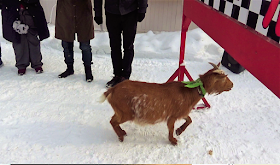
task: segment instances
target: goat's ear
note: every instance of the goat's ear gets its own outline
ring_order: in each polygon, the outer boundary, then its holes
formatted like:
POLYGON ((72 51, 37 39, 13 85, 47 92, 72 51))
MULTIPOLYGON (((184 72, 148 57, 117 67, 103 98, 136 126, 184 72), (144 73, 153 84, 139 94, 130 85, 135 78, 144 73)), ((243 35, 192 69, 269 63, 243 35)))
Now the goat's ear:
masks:
POLYGON ((218 68, 220 68, 221 63, 220 61, 217 65, 218 68))

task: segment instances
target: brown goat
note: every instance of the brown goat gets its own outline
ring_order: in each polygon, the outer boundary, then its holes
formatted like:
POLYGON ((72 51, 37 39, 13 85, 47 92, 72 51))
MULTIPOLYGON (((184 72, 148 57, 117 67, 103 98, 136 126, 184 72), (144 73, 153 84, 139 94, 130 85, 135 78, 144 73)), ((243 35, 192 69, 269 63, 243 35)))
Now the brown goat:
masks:
MULTIPOLYGON (((192 121, 189 114, 195 105, 205 96, 200 94, 202 90, 199 86, 193 88, 185 87, 186 83, 177 81, 160 84, 126 80, 107 90, 103 95, 101 102, 108 100, 115 112, 110 122, 120 141, 122 142, 126 133, 119 125, 127 121, 133 121, 139 124, 153 124, 164 121, 167 121, 167 125, 169 130, 169 140, 173 145, 177 145, 177 141, 173 136, 175 121, 179 119, 185 119, 186 121, 183 125, 176 130, 176 134, 180 135, 192 121)), ((233 83, 229 79, 222 70, 219 69, 217 65, 210 63, 214 68, 202 75, 199 75, 200 79, 203 84, 204 88, 208 94, 219 94, 225 91, 229 91, 233 87, 233 83)))

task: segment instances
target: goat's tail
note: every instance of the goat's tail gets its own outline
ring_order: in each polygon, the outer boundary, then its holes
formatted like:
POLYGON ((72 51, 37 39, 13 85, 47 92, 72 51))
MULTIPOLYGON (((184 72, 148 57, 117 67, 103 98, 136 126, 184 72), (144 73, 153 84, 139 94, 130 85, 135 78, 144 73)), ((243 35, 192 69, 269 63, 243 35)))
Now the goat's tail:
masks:
POLYGON ((111 93, 111 90, 110 89, 108 90, 101 95, 98 101, 99 103, 103 103, 111 93))

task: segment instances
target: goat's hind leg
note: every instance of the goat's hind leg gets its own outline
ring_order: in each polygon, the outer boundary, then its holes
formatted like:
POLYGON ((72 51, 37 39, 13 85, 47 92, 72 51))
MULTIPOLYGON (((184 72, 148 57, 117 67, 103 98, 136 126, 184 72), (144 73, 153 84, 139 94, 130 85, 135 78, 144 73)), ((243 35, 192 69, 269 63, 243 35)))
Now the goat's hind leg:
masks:
POLYGON ((122 123, 116 114, 114 114, 110 122, 115 132, 119 138, 119 141, 122 142, 123 142, 124 138, 124 136, 125 136, 127 135, 125 131, 121 129, 120 124, 125 122, 124 120, 122 123))
POLYGON ((184 130, 185 132, 185 130, 188 126, 188 125, 192 123, 192 121, 190 117, 188 116, 189 117, 185 118, 186 122, 180 127, 176 130, 176 135, 179 136, 184 130))

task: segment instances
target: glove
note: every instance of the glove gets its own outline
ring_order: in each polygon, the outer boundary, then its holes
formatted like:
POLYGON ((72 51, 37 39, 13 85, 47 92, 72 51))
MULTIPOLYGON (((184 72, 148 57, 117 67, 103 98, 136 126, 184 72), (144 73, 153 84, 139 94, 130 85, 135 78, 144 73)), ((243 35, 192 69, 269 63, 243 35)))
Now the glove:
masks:
POLYGON ((142 21, 145 17, 145 13, 138 13, 137 17, 137 21, 139 22, 143 22, 142 21))
POLYGON ((98 16, 99 17, 94 17, 95 22, 99 25, 103 23, 103 18, 98 16))
POLYGON ((20 21, 14 21, 13 26, 13 28, 17 33, 22 34, 27 34, 28 32, 29 26, 24 24, 23 23, 22 25, 20 21))

